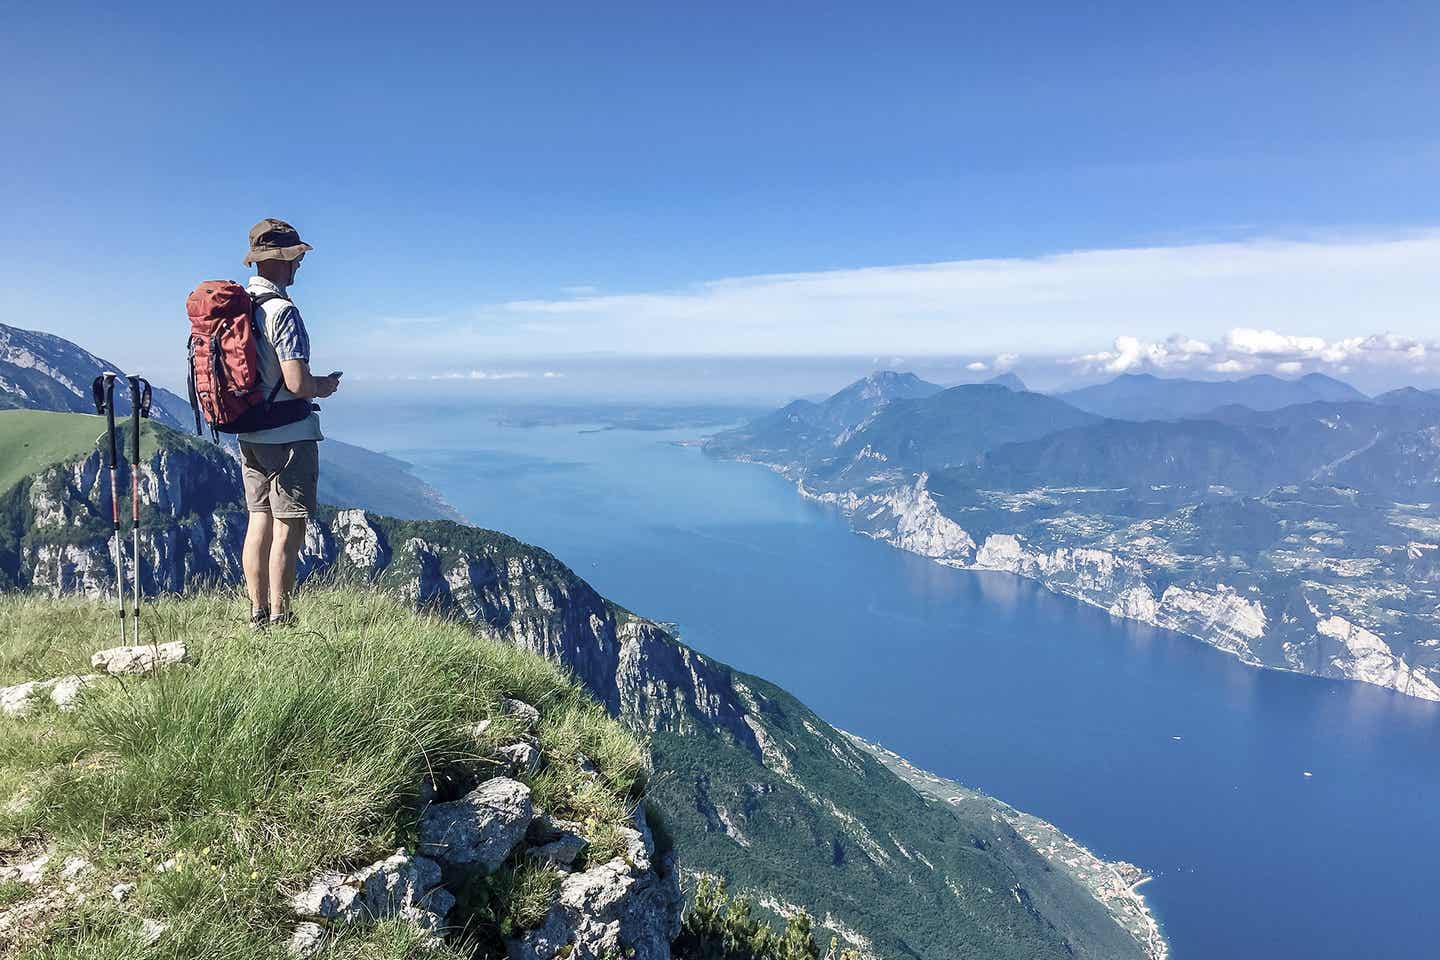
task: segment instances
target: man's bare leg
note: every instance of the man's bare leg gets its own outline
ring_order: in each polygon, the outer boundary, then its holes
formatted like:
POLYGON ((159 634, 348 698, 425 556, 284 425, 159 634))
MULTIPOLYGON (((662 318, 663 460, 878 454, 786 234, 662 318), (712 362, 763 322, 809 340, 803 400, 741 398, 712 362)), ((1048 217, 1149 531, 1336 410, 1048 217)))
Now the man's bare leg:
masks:
POLYGON ((295 583, 297 558, 304 541, 306 522, 304 517, 292 518, 275 518, 268 560, 269 606, 272 620, 288 614, 295 583))
POLYGON ((266 610, 270 595, 269 561, 272 545, 272 517, 267 513, 251 512, 242 552, 242 564, 247 590, 252 606, 252 615, 266 610))

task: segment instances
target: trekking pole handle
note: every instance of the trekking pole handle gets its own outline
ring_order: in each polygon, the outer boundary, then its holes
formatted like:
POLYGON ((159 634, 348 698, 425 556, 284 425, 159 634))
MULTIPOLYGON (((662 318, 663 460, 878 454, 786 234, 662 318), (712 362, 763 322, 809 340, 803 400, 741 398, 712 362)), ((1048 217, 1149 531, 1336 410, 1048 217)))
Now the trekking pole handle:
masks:
POLYGON ((106 418, 108 443, 107 450, 108 457, 107 466, 113 469, 117 461, 117 443, 115 433, 114 398, 114 381, 117 375, 109 370, 96 377, 92 385, 93 397, 97 414, 103 414, 106 418))

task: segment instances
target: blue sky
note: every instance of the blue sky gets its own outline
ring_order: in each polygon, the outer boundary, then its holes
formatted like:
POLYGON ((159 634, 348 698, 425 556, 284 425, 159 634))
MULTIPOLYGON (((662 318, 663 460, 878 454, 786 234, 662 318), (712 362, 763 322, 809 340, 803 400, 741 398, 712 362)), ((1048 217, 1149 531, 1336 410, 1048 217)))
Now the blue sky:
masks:
POLYGON ((10 8, 0 50, 10 81, 0 93, 8 134, 0 181, 19 238, 0 267, 0 321, 55 331, 136 366, 179 341, 184 293, 201 278, 241 275, 245 230, 262 215, 291 219, 316 247, 296 291, 317 340, 351 371, 436 373, 481 368, 493 358, 569 351, 783 353, 1023 353, 1126 354, 1118 335, 1154 344, 1175 333, 1223 348, 1234 327, 1335 342, 1388 331, 1426 345, 1436 331, 1434 254, 1440 251, 1440 127, 1433 100, 1440 83, 1440 8, 1432 3, 1147 3, 970 4, 430 5, 363 12, 343 5, 298 4, 265 18, 247 6, 200 14, 191 6, 10 8), (915 292, 916 271, 950 279, 915 292))

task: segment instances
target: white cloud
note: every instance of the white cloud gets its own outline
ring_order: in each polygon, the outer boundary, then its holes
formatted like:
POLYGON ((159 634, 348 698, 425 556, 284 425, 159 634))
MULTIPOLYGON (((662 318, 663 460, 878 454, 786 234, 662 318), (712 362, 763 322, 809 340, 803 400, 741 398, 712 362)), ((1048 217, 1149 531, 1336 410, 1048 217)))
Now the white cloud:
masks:
POLYGON ((1214 347, 1202 341, 1176 334, 1160 342, 1147 341, 1137 336, 1123 335, 1115 338, 1112 350, 1092 353, 1073 358, 1071 362, 1087 371, 1101 371, 1111 373, 1121 373, 1144 368, 1167 370, 1196 365, 1214 353, 1214 347))
POLYGON ((966 365, 966 370, 974 372, 983 372, 989 370, 989 365, 982 361, 974 361, 966 365))
POLYGON ((1435 328, 1440 292, 1440 228, 1359 236, 1253 240, 1180 246, 1086 250, 1023 258, 986 259, 718 279, 675 289, 603 295, 576 288, 568 295, 479 305, 444 324, 410 323, 402 330, 378 325, 354 343, 355 352, 437 367, 483 362, 484 357, 604 351, 635 354, 826 354, 879 355, 993 354, 1064 355, 1086 353, 1117 329, 1128 331, 1124 344, 1095 355, 1110 369, 1205 367, 1248 355, 1261 365, 1282 362, 1337 363, 1336 357, 1375 352, 1351 336, 1356 327, 1391 330, 1425 356, 1435 348, 1415 340, 1435 328), (1306 336, 1282 336, 1276 329, 1305 329, 1306 336))
POLYGON ((1294 336, 1283 335, 1272 330, 1261 330, 1239 328, 1229 331, 1225 339, 1226 348, 1232 352, 1267 357, 1302 354, 1315 355, 1327 348, 1326 341, 1318 337, 1294 336))
POLYGON ((1176 374, 1201 370, 1223 375, 1267 371, 1288 375, 1312 371, 1346 372, 1357 367, 1384 368, 1416 373, 1432 371, 1440 354, 1440 343, 1390 333, 1328 340, 1322 337, 1288 335, 1269 330, 1236 327, 1212 344, 1174 334, 1163 341, 1149 341, 1131 335, 1116 337, 1111 350, 1078 355, 1066 361, 1081 373, 1119 373, 1144 370, 1176 374))

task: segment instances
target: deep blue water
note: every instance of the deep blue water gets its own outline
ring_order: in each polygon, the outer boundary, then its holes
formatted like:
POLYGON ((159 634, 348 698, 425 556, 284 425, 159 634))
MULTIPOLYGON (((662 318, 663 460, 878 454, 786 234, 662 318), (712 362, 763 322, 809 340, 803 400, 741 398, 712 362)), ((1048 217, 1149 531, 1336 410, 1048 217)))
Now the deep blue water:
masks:
POLYGON ((833 723, 884 744, 922 766, 968 783, 1053 822, 1104 856, 1132 860, 1158 875, 1145 889, 1179 960, 1219 958, 1414 958, 1440 955, 1436 920, 1440 847, 1440 707, 1362 686, 1250 669, 1190 638, 1127 623, 1008 575, 953 571, 850 533, 833 511, 801 501, 791 486, 760 466, 714 462, 669 442, 690 433, 588 432, 575 428, 505 429, 474 421, 462 436, 423 417, 396 417, 355 437, 408 459, 473 521, 549 548, 609 597, 651 618, 677 621, 686 641, 711 655, 783 685, 833 723))

